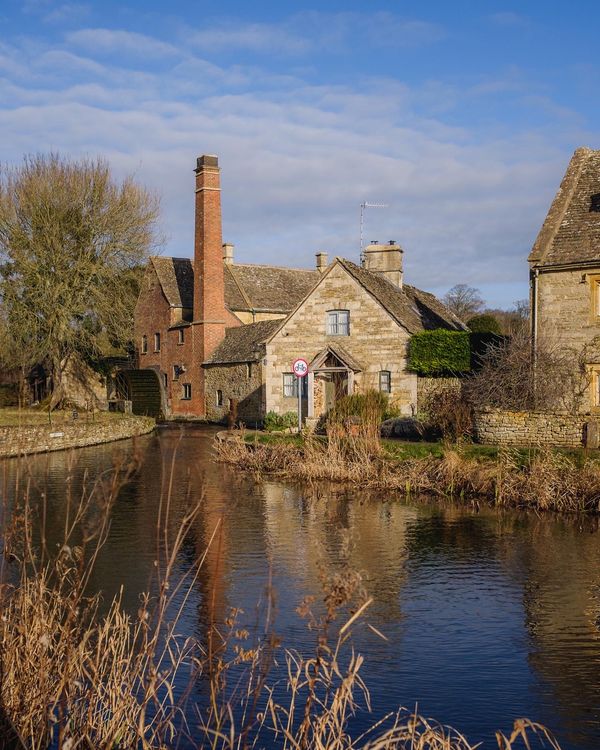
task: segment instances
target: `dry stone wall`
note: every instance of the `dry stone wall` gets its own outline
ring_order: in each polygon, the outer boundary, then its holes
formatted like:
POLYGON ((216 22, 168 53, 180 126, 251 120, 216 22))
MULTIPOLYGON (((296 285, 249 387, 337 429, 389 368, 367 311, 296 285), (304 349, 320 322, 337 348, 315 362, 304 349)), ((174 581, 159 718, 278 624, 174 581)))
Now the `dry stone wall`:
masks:
POLYGON ((25 426, 10 426, 0 427, 0 457, 7 457, 90 446, 138 436, 151 432, 155 426, 155 420, 148 417, 115 415, 114 417, 95 422, 76 422, 55 426, 47 425, 25 426))
POLYGON ((478 441, 485 444, 506 446, 537 445, 564 447, 581 447, 584 443, 588 432, 589 416, 560 413, 536 412, 514 412, 498 410, 486 410, 475 414, 474 419, 475 435, 478 441))

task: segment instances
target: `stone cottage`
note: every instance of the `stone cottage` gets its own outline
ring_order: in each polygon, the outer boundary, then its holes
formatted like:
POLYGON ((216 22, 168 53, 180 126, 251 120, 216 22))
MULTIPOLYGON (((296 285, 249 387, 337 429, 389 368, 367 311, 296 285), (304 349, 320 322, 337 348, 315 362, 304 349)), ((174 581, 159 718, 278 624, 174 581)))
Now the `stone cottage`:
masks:
POLYGON ((600 257, 600 151, 580 147, 574 154, 529 256, 532 330, 534 352, 544 340, 572 349, 581 362, 574 362, 574 366, 585 368, 583 385, 587 384, 587 393, 580 406, 581 412, 600 411, 600 257))
MULTIPOLYGON (((222 245, 219 172, 217 156, 200 156, 196 165, 195 259, 151 258, 134 317, 140 369, 160 390, 161 411, 168 416, 204 417, 216 421, 224 420, 234 404, 239 418, 249 424, 260 422, 268 411, 283 413, 297 409, 298 382, 291 370, 292 361, 301 356, 311 364, 308 376, 300 383, 303 414, 312 419, 327 411, 341 395, 374 388, 387 393, 406 415, 415 412, 417 397, 417 376, 406 369, 408 339, 413 333, 426 329, 443 328, 461 330, 465 327, 435 296, 403 283, 402 250, 395 242, 367 246, 361 266, 339 257, 328 265, 326 253, 317 253, 316 271, 234 263, 232 245, 222 245)), ((129 390, 135 390, 135 376, 129 374, 129 390)))

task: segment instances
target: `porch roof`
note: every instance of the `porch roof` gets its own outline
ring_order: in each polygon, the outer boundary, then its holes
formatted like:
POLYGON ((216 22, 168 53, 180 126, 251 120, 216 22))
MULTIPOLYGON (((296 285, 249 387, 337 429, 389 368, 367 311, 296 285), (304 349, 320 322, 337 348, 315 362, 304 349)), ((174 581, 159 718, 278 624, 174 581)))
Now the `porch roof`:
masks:
POLYGON ((327 358, 331 353, 341 364, 343 369, 351 370, 354 372, 359 372, 363 370, 363 365, 356 360, 353 356, 342 347, 338 345, 328 345, 316 355, 310 363, 309 368, 312 372, 322 369, 330 369, 323 366, 327 358))

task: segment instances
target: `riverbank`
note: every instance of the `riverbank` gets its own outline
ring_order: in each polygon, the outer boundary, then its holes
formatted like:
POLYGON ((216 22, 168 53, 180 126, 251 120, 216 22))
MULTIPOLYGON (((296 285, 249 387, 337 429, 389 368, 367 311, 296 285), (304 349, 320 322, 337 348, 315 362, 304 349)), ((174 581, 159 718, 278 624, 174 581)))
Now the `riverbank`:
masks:
POLYGON ((98 412, 92 414, 79 414, 75 417, 73 412, 53 412, 50 418, 47 412, 31 410, 2 409, 0 413, 0 457, 9 457, 91 446, 139 436, 151 432, 155 426, 155 420, 151 418, 118 413, 98 412))
POLYGON ((502 507, 526 508, 542 511, 596 514, 600 512, 600 459, 574 451, 556 451, 548 448, 479 450, 473 445, 438 445, 435 450, 410 443, 399 443, 390 447, 372 435, 354 437, 335 433, 326 439, 311 436, 292 439, 285 436, 275 440, 246 442, 242 439, 221 441, 217 446, 217 456, 223 461, 257 474, 304 481, 333 481, 370 489, 391 490, 407 496, 423 495, 502 507))

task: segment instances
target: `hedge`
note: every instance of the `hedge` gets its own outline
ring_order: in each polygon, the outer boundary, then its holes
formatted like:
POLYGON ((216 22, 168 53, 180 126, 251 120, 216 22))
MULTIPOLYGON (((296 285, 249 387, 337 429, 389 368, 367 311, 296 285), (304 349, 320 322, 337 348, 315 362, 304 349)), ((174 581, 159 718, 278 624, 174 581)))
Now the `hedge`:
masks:
POLYGON ((408 362, 408 368, 422 376, 456 376, 471 370, 471 352, 470 337, 468 331, 451 331, 443 329, 424 331, 413 335, 409 343, 408 362))

